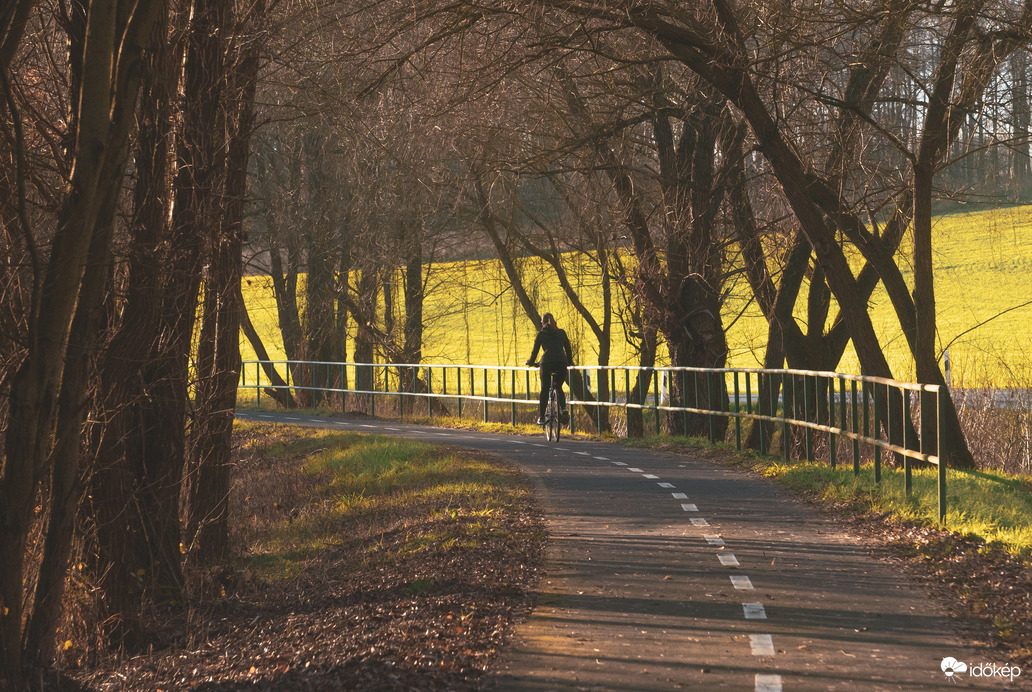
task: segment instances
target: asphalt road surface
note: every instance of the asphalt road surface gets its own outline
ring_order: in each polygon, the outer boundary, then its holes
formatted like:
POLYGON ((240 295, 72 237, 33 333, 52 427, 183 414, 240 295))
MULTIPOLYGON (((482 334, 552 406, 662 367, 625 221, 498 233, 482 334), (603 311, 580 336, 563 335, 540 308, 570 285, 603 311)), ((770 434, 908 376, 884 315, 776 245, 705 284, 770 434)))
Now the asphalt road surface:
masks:
POLYGON ((517 630, 516 642, 501 654, 486 687, 496 690, 879 690, 1032 689, 1032 671, 1011 680, 1015 670, 958 640, 943 609, 926 591, 891 566, 875 559, 855 538, 772 483, 721 465, 674 454, 633 449, 606 443, 563 439, 557 444, 535 437, 424 427, 386 421, 240 412, 241 419, 282 422, 422 439, 483 450, 516 462, 536 484, 550 534, 545 570, 534 612, 517 630), (967 665, 949 676, 941 668, 946 657, 967 665))

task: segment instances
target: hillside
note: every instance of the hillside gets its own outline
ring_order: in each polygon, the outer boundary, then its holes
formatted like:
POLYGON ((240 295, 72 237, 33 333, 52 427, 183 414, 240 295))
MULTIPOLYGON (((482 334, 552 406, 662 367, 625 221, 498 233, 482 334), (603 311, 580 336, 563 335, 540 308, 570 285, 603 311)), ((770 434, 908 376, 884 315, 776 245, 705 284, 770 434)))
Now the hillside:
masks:
MULTIPOLYGON (((974 386, 990 383, 1000 386, 1028 386, 1032 379, 1032 340, 1028 326, 1032 320, 1032 206, 946 215, 936 222, 936 282, 940 349, 949 348, 953 383, 974 386)), ((508 286, 502 267, 496 261, 468 261, 436 264, 428 267, 424 361, 439 363, 516 364, 526 360, 535 332, 508 286)), ((758 367, 762 357, 767 323, 750 301, 747 285, 742 281, 733 286, 724 319, 729 328, 730 366, 758 367)), ((552 311, 573 340, 579 364, 597 363, 597 349, 589 330, 576 315, 540 261, 523 260, 531 293, 542 310, 552 311)), ((283 357, 270 278, 252 274, 244 280, 244 296, 252 318, 273 358, 283 357)), ((910 379, 914 368, 887 296, 880 288, 871 300, 872 315, 897 379, 910 379)), ((572 270, 573 280, 596 315, 601 309, 598 273, 585 258, 572 270)), ((634 353, 624 339, 619 320, 614 320, 612 365, 634 364, 634 353)), ((854 373, 858 368, 855 357, 849 350, 839 370, 854 373)), ((245 360, 255 358, 249 343, 241 340, 245 360)))

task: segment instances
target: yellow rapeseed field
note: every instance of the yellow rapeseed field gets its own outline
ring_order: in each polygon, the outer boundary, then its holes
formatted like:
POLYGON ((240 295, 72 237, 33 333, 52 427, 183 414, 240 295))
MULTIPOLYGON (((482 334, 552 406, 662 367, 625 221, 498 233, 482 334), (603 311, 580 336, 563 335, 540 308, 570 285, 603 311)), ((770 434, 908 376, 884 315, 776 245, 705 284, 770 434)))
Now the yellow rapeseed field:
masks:
MULTIPOLYGON (((953 385, 1032 386, 1032 233, 1032 206, 942 216, 935 225, 936 292, 940 351, 949 347, 953 385)), ((424 362, 517 365, 528 358, 535 331, 520 307, 499 263, 491 260, 440 263, 428 266, 424 362)), ((577 315, 548 267, 533 258, 521 261, 528 288, 540 311, 552 311, 573 340, 578 364, 597 364, 597 346, 589 328, 577 315)), ((767 323, 751 302, 746 283, 740 279, 732 288, 725 316, 729 328, 730 366, 758 368, 762 359, 767 323)), ((252 275, 244 280, 244 294, 249 313, 273 359, 283 357, 270 278, 252 275)), ((897 380, 913 378, 913 363, 887 296, 880 287, 871 300, 871 314, 897 380)), ((602 312, 599 273, 589 257, 570 261, 571 280, 595 316, 602 312)), ((634 364, 635 357, 617 317, 614 322, 612 365, 634 364)), ((838 369, 843 372, 859 372, 855 356, 850 349, 838 369)), ((241 342, 245 361, 256 356, 244 337, 241 342)), ((622 309, 622 301, 616 297, 613 308, 622 309)))

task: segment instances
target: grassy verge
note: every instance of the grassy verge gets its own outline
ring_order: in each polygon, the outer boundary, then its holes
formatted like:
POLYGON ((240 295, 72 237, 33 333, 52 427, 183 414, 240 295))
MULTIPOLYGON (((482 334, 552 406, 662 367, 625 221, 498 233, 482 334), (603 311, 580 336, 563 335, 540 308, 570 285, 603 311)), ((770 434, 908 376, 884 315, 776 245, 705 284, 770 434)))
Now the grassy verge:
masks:
MULTIPOLYGON (((881 483, 875 483, 873 465, 862 465, 860 475, 854 475, 851 465, 832 468, 827 464, 758 456, 747 452, 737 453, 725 446, 719 446, 706 455, 718 454, 726 462, 745 467, 768 478, 825 506, 850 508, 856 511, 876 513, 896 520, 938 528, 937 469, 914 469, 911 495, 905 494, 903 470, 882 466, 881 483)), ((1028 478, 995 471, 949 470, 947 474, 947 511, 945 529, 983 541, 989 550, 1002 549, 1025 561, 1032 561, 1032 483, 1028 478)), ((627 445, 672 450, 681 449, 694 451, 711 447, 703 440, 663 436, 626 441, 627 445)))
POLYGON ((237 428, 249 453, 242 461, 247 480, 238 497, 241 519, 238 539, 245 547, 246 568, 266 582, 296 576, 313 560, 328 552, 347 548, 357 568, 396 561, 429 549, 442 550, 477 548, 486 537, 505 538, 514 530, 505 520, 506 509, 527 503, 528 491, 518 472, 479 455, 408 440, 290 427, 238 422, 237 428))

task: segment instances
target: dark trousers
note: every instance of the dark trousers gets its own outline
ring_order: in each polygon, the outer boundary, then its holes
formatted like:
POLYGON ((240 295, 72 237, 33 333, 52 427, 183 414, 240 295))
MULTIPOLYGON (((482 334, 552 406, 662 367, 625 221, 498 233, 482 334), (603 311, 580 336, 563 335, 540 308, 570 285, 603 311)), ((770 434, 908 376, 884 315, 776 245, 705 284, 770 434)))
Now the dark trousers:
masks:
POLYGON ((539 417, 544 417, 545 409, 547 405, 552 377, 554 373, 557 386, 557 398, 560 409, 566 409, 566 399, 563 387, 567 380, 568 372, 566 365, 559 365, 542 363, 540 367, 541 389, 539 399, 539 417))

